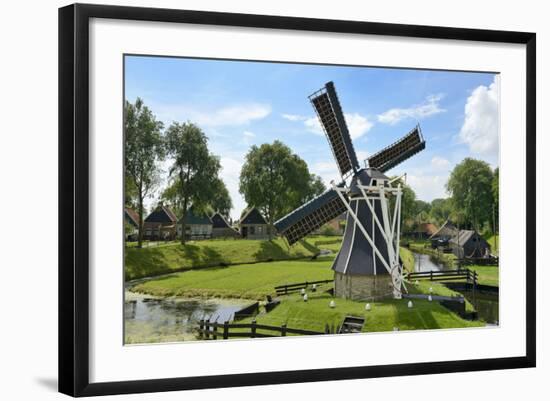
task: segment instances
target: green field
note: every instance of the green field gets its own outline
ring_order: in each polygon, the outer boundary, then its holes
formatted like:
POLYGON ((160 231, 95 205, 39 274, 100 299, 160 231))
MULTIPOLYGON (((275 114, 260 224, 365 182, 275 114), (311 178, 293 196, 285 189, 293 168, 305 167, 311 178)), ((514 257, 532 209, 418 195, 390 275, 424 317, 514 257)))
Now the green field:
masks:
MULTIPOLYGON (((371 303, 372 310, 365 311, 365 303, 335 298, 326 293, 317 292, 308 294, 308 301, 304 302, 299 294, 285 297, 279 306, 270 312, 258 315, 255 320, 260 324, 279 326, 285 324, 289 327, 317 331, 324 331, 326 325, 335 327, 341 323, 346 315, 361 316, 365 318, 364 332, 392 331, 396 327, 400 330, 476 327, 484 326, 483 322, 465 320, 435 302, 430 302, 426 300, 413 300, 413 308, 408 308, 406 299, 398 300, 389 299, 382 302, 371 303), (330 309, 329 302, 334 299, 336 306, 330 309)), ((247 319, 242 322, 249 322, 253 319, 247 319)))
POLYGON ((337 249, 340 245, 341 237, 331 237, 317 236, 307 238, 290 247, 283 239, 279 238, 270 241, 264 240, 250 240, 240 239, 191 241, 183 245, 177 242, 172 242, 158 246, 139 249, 133 246, 125 247, 125 279, 129 280, 197 268, 261 262, 307 258, 319 253, 321 249, 337 249))
POLYGON ((314 260, 283 261, 200 269, 171 274, 153 279, 133 286, 131 291, 160 296, 211 297, 222 298, 240 298, 264 300, 266 295, 274 293, 274 287, 279 285, 311 281, 332 279, 333 273, 330 268, 334 257, 320 257, 314 260))
POLYGON ((467 267, 468 269, 476 271, 478 275, 478 284, 499 287, 499 266, 488 266, 472 265, 467 267))
MULTIPOLYGON (((240 240, 214 240, 191 243, 182 246, 176 243, 156 248, 137 249, 132 247, 126 251, 132 255, 129 272, 133 278, 151 275, 151 271, 161 272, 165 268, 171 273, 136 283, 130 291, 157 296, 169 296, 210 298, 234 298, 264 301, 266 296, 275 294, 274 286, 301 282, 333 279, 331 267, 335 254, 316 258, 312 260, 306 257, 317 254, 322 248, 337 252, 340 246, 341 237, 311 237, 290 248, 282 240, 266 241, 240 240), (264 262, 232 264, 242 261, 273 260, 264 262), (138 259, 143 255, 147 255, 146 264, 138 259), (153 268, 158 261, 158 257, 161 261, 161 268, 153 268)), ((277 326, 287 323, 287 327, 318 331, 324 331, 327 324, 334 327, 342 322, 345 315, 365 316, 364 332, 391 331, 396 327, 401 330, 471 327, 484 326, 482 321, 467 321, 435 302, 424 300, 413 300, 414 308, 407 308, 408 299, 396 300, 391 299, 372 303, 372 311, 365 311, 365 303, 335 298, 324 291, 333 286, 329 284, 318 286, 318 292, 308 292, 309 300, 305 303, 299 294, 278 297, 282 303, 269 313, 262 313, 257 316, 258 323, 277 326), (328 306, 332 298, 336 303, 334 310, 328 306)), ((456 296, 460 294, 437 282, 406 282, 408 293, 456 296)), ((498 285, 498 267, 472 266, 478 273, 482 284, 498 285)), ((412 271, 414 267, 414 256, 410 249, 400 248, 405 271, 412 271)), ((472 305, 466 300, 466 311, 473 311, 472 305)))

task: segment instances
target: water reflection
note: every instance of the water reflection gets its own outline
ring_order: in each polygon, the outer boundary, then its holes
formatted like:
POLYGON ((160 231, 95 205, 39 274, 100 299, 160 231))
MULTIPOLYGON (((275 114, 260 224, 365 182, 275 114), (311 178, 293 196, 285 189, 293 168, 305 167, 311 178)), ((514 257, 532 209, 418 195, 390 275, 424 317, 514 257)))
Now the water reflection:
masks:
MULTIPOLYGON (((478 313, 478 318, 483 320, 491 325, 498 325, 499 315, 499 297, 498 292, 487 292, 479 290, 479 289, 474 292, 465 288, 455 288, 455 290, 463 294, 466 299, 472 304, 478 313)), ((419 272, 440 271, 453 269, 446 264, 440 261, 437 257, 430 255, 417 253, 413 253, 415 260, 415 271, 419 272)))
POLYGON ((418 272, 440 271, 447 270, 452 269, 444 263, 441 262, 437 257, 430 255, 417 253, 413 253, 415 260, 415 271, 418 272))
POLYGON ((179 298, 173 298, 155 299, 127 292, 124 310, 125 326, 125 343, 163 342, 170 341, 181 341, 194 339, 197 326, 200 319, 208 319, 220 322, 231 320, 234 313, 246 305, 247 301, 239 300, 206 300, 179 298))

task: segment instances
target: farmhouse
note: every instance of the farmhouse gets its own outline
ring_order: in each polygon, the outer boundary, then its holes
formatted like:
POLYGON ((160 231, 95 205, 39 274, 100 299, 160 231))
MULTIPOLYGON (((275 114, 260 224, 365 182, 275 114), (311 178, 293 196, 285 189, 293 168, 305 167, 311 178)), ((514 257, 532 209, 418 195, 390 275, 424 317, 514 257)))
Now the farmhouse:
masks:
POLYGON ((479 258, 488 257, 490 254, 490 247, 486 240, 473 230, 460 230, 457 235, 449 239, 449 245, 455 255, 459 258, 479 258))
POLYGON ((240 237, 239 232, 231 227, 228 223, 226 219, 219 213, 215 213, 211 218, 212 224, 212 238, 235 238, 240 237))
POLYGON ((174 213, 166 206, 160 205, 144 220, 144 239, 151 240, 173 240, 176 236, 176 225, 177 219, 174 213))
POLYGON ((126 241, 133 241, 137 240, 138 231, 139 225, 139 215, 132 209, 128 207, 124 208, 125 233, 125 237, 126 241))
POLYGON ((240 220, 239 226, 241 235, 243 238, 254 239, 268 239, 269 235, 268 230, 268 226, 267 222, 256 207, 250 207, 244 214, 240 220))
POLYGON ((425 239, 429 238, 433 235, 439 230, 437 228, 434 224, 430 223, 421 223, 416 226, 416 228, 410 233, 414 238, 425 239))
POLYGON ((458 229, 447 219, 443 225, 435 232, 428 238, 431 240, 437 239, 442 240, 447 240, 447 241, 452 237, 457 235, 458 229))
MULTIPOLYGON (((206 214, 197 212, 195 212, 192 207, 187 212, 185 216, 185 239, 206 239, 211 238, 212 234, 212 227, 213 229, 212 221, 206 214)), ((178 237, 181 237, 183 224, 183 217, 178 221, 177 229, 178 237)))

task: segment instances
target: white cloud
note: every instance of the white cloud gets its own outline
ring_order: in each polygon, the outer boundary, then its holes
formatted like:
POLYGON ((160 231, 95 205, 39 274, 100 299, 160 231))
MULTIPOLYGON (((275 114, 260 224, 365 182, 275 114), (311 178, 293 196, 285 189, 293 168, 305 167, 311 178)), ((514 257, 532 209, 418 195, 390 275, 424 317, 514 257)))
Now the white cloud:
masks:
POLYGON ((331 159, 330 160, 318 162, 313 164, 310 168, 312 173, 319 175, 322 179, 327 188, 330 188, 330 181, 334 180, 336 182, 340 182, 340 174, 335 161, 331 159))
MULTIPOLYGON (((356 113, 345 113, 344 116, 352 139, 356 139, 366 134, 373 126, 375 124, 368 120, 368 118, 360 114, 356 113)), ((312 117, 302 120, 308 131, 318 135, 324 135, 324 132, 319 121, 318 117, 312 117)))
POLYGON ((271 105, 256 103, 244 103, 240 104, 230 105, 211 110, 199 109, 193 106, 185 105, 158 106, 153 108, 160 119, 167 122, 176 121, 181 122, 190 121, 201 126, 209 127, 232 126, 246 125, 255 120, 259 120, 268 116, 271 112, 271 105))
POLYGON ((407 108, 393 108, 377 116, 378 122, 394 125, 403 120, 408 118, 417 120, 428 117, 435 114, 445 112, 446 110, 440 107, 439 102, 443 97, 442 93, 437 95, 429 95, 423 103, 407 108))
POLYGON ((434 199, 439 198, 446 198, 447 196, 445 189, 445 185, 449 175, 419 175, 407 174, 407 183, 415 192, 418 199, 430 202, 434 199))
POLYGON ((436 169, 448 169, 450 165, 450 164, 449 160, 446 159, 438 156, 436 156, 432 158, 431 163, 432 167, 436 169))
POLYGON ((292 121, 302 121, 307 119, 307 117, 299 115, 289 114, 282 114, 281 116, 285 119, 292 121))
POLYGON ((304 119, 304 124, 309 132, 320 135, 324 135, 324 132, 322 128, 318 118, 316 117, 312 117, 305 120, 304 119))
POLYGON ((245 137, 252 138, 256 136, 253 132, 249 131, 244 131, 243 134, 245 137))
POLYGON ((362 136, 368 132, 372 128, 374 124, 365 117, 357 113, 351 114, 344 114, 347 123, 351 138, 356 139, 362 136))
POLYGON ((494 156, 498 155, 499 125, 499 82, 496 76, 494 80, 489 87, 481 85, 474 89, 466 101, 465 110, 465 119, 459 134, 459 140, 463 143, 467 144, 473 153, 494 156))

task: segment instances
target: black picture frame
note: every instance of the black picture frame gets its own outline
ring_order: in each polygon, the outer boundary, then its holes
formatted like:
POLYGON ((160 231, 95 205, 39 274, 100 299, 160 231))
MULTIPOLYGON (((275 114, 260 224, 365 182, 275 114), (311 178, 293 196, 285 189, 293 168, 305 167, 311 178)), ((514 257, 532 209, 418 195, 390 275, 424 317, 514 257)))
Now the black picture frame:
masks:
POLYGON ((86 396, 273 384, 397 376, 534 367, 536 363, 536 198, 536 166, 536 33, 393 24, 244 14, 99 5, 74 4, 59 9, 59 295, 59 391, 72 396, 86 396), (526 255, 526 355, 515 357, 375 366, 359 366, 340 368, 238 374, 114 382, 90 383, 89 378, 89 221, 89 163, 88 100, 89 22, 91 18, 149 21, 295 30, 476 41, 522 44, 526 46, 526 148, 527 154, 526 177, 526 255))

